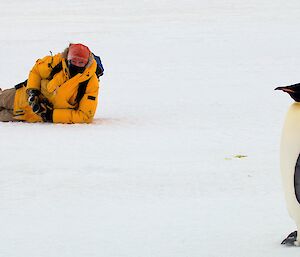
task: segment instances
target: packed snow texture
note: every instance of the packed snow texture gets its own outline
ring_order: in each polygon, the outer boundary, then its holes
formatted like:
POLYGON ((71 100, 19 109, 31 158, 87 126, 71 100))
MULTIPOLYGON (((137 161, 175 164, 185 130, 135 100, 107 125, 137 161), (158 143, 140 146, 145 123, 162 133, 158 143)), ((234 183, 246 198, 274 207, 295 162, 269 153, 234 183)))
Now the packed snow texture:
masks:
POLYGON ((94 123, 88 125, 1 123, 0 214, 0 257, 99 257, 240 257, 261 256, 266 257, 299 256, 300 248, 288 248, 280 245, 281 240, 297 228, 288 215, 282 190, 279 166, 280 135, 286 112, 292 101, 288 95, 272 90, 276 87, 300 82, 300 2, 296 0, 255 0, 251 1, 229 0, 156 0, 147 1, 134 0, 54 1, 13 0, 0 3, 0 50, 1 88, 9 88, 27 78, 29 71, 37 59, 49 54, 63 51, 71 41, 87 44, 94 53, 101 56, 106 72, 101 81, 99 103, 94 123))

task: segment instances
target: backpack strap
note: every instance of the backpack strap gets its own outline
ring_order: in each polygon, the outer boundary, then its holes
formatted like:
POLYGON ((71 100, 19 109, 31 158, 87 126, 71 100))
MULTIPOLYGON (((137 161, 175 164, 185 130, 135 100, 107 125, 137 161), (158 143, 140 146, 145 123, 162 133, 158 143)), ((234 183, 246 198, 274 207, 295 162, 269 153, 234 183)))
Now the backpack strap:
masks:
POLYGON ((79 104, 79 103, 83 97, 86 91, 86 89, 90 79, 84 81, 80 83, 79 84, 79 85, 76 98, 75 101, 76 102, 79 104))
POLYGON ((24 81, 14 86, 16 90, 17 90, 27 85, 27 80, 24 81))
POLYGON ((57 65, 53 67, 49 76, 47 79, 50 80, 52 80, 54 76, 58 73, 63 69, 62 64, 62 60, 61 62, 57 64, 57 65))

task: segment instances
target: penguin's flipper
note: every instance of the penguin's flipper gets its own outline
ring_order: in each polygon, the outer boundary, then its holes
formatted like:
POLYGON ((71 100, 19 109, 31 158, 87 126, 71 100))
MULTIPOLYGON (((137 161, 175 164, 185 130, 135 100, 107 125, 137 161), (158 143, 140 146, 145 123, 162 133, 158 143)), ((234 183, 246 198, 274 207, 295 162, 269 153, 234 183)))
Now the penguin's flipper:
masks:
POLYGON ((282 241, 281 244, 282 244, 289 246, 293 246, 297 245, 295 243, 297 239, 297 231, 293 231, 295 232, 290 233, 287 238, 282 241))

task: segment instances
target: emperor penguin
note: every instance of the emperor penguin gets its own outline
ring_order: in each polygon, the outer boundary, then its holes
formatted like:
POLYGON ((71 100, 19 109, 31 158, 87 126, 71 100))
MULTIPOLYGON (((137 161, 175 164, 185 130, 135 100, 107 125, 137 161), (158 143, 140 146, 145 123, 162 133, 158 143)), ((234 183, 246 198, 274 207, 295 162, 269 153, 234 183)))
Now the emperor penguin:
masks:
POLYGON ((288 110, 283 127, 281 138, 280 151, 280 168, 284 193, 289 214, 296 224, 297 230, 288 235, 288 237, 282 241, 282 244, 296 246, 300 246, 300 233, 296 233, 300 230, 300 83, 290 86, 276 88, 275 90, 281 90, 289 94, 295 101, 288 110))

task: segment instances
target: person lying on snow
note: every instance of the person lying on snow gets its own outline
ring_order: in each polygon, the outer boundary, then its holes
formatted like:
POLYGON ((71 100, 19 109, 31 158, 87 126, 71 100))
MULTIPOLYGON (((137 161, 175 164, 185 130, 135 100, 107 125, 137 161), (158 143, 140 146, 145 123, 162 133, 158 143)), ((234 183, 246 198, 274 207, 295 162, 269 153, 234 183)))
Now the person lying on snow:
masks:
POLYGON ((0 121, 15 121, 38 122, 71 123, 91 123, 95 114, 98 100, 99 81, 98 79, 103 73, 103 68, 100 58, 92 53, 87 46, 80 44, 70 44, 63 53, 59 53, 53 56, 51 55, 37 60, 29 74, 28 80, 17 85, 13 88, 4 90, 0 90, 0 121))

